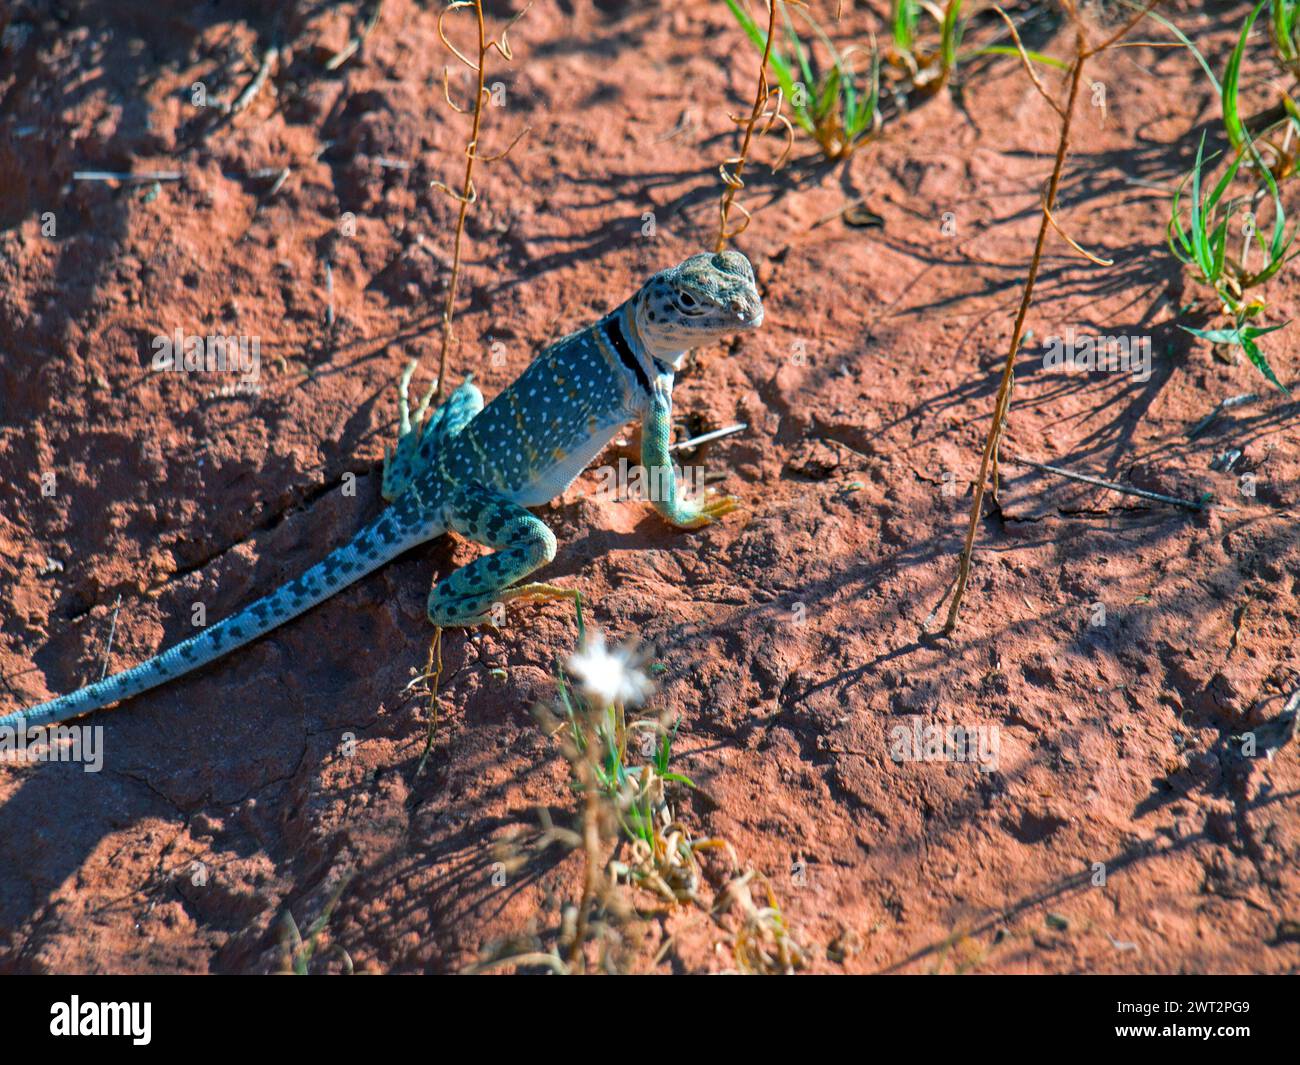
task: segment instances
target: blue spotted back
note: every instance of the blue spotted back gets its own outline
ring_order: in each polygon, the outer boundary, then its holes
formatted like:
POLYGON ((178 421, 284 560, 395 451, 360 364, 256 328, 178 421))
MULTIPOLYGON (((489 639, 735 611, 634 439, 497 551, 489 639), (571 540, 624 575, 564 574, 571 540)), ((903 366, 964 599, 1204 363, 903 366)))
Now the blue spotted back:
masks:
POLYGON ((644 404, 606 328, 614 314, 593 326, 561 339, 541 353, 519 378, 487 405, 438 457, 442 474, 451 480, 474 480, 523 506, 541 505, 564 490, 644 404))

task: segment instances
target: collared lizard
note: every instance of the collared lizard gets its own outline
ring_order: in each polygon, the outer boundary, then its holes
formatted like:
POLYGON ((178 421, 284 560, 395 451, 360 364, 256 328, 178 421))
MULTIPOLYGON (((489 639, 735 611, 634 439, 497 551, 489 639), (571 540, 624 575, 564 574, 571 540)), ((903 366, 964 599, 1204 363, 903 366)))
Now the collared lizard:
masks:
POLYGON ((548 526, 526 508, 541 505, 563 492, 628 422, 642 419, 642 463, 656 488, 651 504, 672 525, 689 530, 709 524, 738 506, 733 496, 689 500, 679 490, 669 455, 673 375, 689 349, 762 325, 763 309, 750 263, 739 251, 695 255, 655 275, 630 298, 599 321, 550 345, 488 406, 470 378, 429 415, 432 386, 411 417, 407 393, 415 364, 410 364, 399 381, 400 420, 397 444, 385 456, 381 494, 390 504, 378 518, 304 574, 241 611, 144 662, 65 696, 0 717, 0 728, 24 729, 53 724, 128 698, 204 666, 289 621, 413 547, 450 530, 495 550, 437 582, 428 597, 428 617, 439 628, 490 623, 494 604, 520 598, 574 597, 576 592, 546 583, 520 583, 555 556, 557 541, 548 526))

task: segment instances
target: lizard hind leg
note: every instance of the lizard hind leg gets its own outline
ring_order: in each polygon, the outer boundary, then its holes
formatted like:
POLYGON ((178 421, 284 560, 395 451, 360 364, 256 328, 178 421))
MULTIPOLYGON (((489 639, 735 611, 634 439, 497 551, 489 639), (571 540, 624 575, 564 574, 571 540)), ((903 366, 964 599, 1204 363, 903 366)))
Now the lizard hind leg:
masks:
POLYGON ((472 540, 497 550, 451 573, 432 589, 428 602, 429 621, 442 628, 498 623, 497 605, 513 599, 541 600, 559 598, 576 598, 578 592, 547 584, 517 583, 554 558, 557 543, 551 530, 531 512, 480 484, 459 485, 445 511, 449 528, 472 540))
POLYGON ((386 451, 383 468, 382 495, 389 502, 394 501, 418 475, 431 466, 443 446, 466 426, 484 405, 481 393, 469 378, 425 420, 437 384, 436 380, 430 384, 412 415, 409 402, 409 385, 419 360, 412 360, 405 369, 399 381, 399 428, 397 444, 386 451))

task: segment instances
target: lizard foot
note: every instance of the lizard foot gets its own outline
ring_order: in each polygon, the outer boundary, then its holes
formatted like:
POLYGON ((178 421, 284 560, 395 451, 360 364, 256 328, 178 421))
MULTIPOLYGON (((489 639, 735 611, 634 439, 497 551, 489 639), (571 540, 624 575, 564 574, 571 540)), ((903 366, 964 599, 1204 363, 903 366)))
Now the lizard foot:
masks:
POLYGON ((565 599, 581 604, 581 591, 544 583, 532 583, 503 591, 497 598, 502 602, 516 600, 527 602, 544 602, 565 599))
POLYGON ((739 510, 743 502, 739 497, 728 495, 709 499, 689 509, 683 508, 685 512, 681 516, 668 518, 676 528, 692 530, 713 524, 727 514, 739 510))
POLYGON ((424 420, 435 391, 437 382, 432 382, 422 398, 412 420, 409 402, 409 386, 419 360, 412 360, 404 370, 398 385, 400 422, 397 445, 386 450, 383 468, 382 495, 389 502, 395 500, 419 472, 420 463, 418 462, 424 427, 424 420))

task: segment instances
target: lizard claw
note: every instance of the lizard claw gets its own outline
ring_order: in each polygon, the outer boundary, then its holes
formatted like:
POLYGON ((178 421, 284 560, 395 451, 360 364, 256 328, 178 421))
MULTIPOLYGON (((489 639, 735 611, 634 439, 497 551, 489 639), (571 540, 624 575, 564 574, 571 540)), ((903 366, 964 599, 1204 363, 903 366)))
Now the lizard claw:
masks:
POLYGON ((739 510, 742 504, 740 497, 728 495, 709 500, 702 506, 701 511, 711 522, 715 522, 725 515, 739 510))
POLYGON ((691 530, 701 528, 716 523, 725 515, 741 508, 742 500, 736 496, 727 495, 708 499, 699 504, 698 509, 689 514, 684 518, 672 523, 679 528, 691 530))

